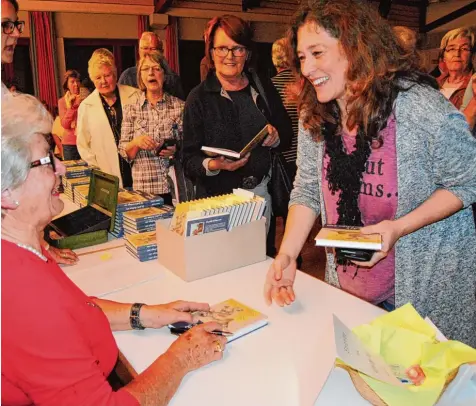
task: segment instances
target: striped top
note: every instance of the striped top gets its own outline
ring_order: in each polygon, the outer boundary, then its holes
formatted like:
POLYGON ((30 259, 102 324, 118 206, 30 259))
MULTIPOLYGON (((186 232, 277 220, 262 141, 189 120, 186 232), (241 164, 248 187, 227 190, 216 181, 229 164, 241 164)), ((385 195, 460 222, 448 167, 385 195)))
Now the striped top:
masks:
POLYGON ((295 162, 297 155, 297 140, 299 119, 298 116, 297 105, 295 101, 286 97, 286 87, 296 81, 290 69, 285 69, 271 79, 281 98, 284 106, 292 122, 293 134, 292 142, 290 148, 282 153, 287 163, 288 162, 295 162))

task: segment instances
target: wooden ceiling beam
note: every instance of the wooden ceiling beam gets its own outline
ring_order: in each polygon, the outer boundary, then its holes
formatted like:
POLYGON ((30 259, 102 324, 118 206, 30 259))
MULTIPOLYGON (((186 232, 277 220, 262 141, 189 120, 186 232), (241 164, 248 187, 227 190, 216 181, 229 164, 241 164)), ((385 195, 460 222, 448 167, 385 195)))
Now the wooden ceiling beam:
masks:
POLYGON ((157 0, 155 9, 156 11, 156 13, 164 13, 169 9, 172 4, 173 0, 157 0))

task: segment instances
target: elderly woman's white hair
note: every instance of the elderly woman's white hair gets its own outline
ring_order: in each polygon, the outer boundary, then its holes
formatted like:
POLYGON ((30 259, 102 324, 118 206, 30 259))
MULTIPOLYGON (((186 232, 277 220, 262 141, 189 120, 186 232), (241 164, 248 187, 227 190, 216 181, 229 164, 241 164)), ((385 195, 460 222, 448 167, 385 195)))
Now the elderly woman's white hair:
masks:
POLYGON ((103 66, 110 67, 113 71, 115 76, 117 77, 117 68, 116 68, 114 55, 106 48, 101 48, 95 50, 92 55, 88 62, 88 73, 91 80, 94 80, 94 76, 96 75, 97 70, 103 66))
POLYGON ((26 179, 30 168, 31 158, 31 154, 30 145, 32 138, 35 134, 47 134, 51 133, 53 120, 50 114, 45 108, 42 103, 32 96, 24 94, 6 96, 2 98, 1 125, 1 188, 2 192, 8 189, 14 189, 20 186, 26 179))

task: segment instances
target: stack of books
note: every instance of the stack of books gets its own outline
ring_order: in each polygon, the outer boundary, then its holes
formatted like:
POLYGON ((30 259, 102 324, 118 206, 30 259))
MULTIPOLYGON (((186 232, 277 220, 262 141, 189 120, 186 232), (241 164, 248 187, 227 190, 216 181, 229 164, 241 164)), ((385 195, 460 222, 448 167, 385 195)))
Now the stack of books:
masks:
POLYGON ((170 225, 170 230, 175 232, 182 236, 189 237, 217 231, 225 230, 229 231, 233 228, 254 221, 260 220, 263 216, 266 207, 266 203, 265 199, 247 190, 239 189, 234 189, 233 193, 229 194, 186 202, 178 204, 170 225))
POLYGON ((84 160, 70 160, 68 161, 62 161, 63 164, 66 168, 66 172, 64 176, 62 176, 62 184, 64 191, 65 196, 69 198, 71 201, 75 201, 74 198, 74 188, 80 185, 90 184, 90 179, 91 169, 84 160))
POLYGON ((158 258, 158 251, 155 231, 146 232, 135 234, 129 234, 125 236, 126 241, 125 245, 127 250, 130 254, 141 262, 152 260, 158 258))
MULTIPOLYGON (((70 178, 63 177, 62 184, 63 182, 64 193, 70 200, 76 203, 77 203, 75 199, 75 190, 77 187, 86 185, 89 190, 90 179, 89 175, 88 177, 70 178)), ((87 200, 87 195, 86 198, 87 200)))
POLYGON ((74 202, 80 206, 81 208, 87 206, 88 202, 88 196, 90 183, 87 184, 75 186, 73 194, 74 202))
POLYGON ((114 237, 119 238, 124 236, 124 230, 123 225, 124 217, 124 213, 134 210, 152 207, 159 207, 163 206, 163 198, 159 196, 140 191, 128 191, 124 189, 120 189, 118 195, 117 206, 114 227, 113 231, 111 233, 114 237))
POLYGON ((125 236, 132 234, 154 231, 156 230, 156 220, 171 218, 174 212, 174 207, 166 205, 161 206, 163 207, 151 207, 124 212, 123 217, 123 225, 125 236))

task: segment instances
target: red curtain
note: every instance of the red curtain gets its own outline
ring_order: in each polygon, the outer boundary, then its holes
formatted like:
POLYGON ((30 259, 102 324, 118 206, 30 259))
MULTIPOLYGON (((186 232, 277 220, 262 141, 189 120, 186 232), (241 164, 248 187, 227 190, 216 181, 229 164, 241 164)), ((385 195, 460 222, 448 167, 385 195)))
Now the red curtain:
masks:
POLYGON ((58 105, 56 57, 55 48, 56 47, 52 15, 48 12, 30 12, 31 47, 30 50, 32 57, 32 67, 34 76, 35 92, 38 98, 42 101, 46 102, 51 111, 58 105))
POLYGON ((166 49, 165 56, 172 70, 178 74, 179 72, 178 42, 178 29, 177 18, 173 17, 169 17, 169 23, 166 29, 166 49))
POLYGON ((148 31, 149 31, 148 26, 148 16, 143 15, 139 15, 138 18, 138 38, 140 38, 143 32, 148 31))
POLYGON ((14 77, 14 63, 12 62, 13 63, 3 64, 2 66, 3 70, 3 74, 2 81, 5 83, 10 83, 13 81, 14 77))

